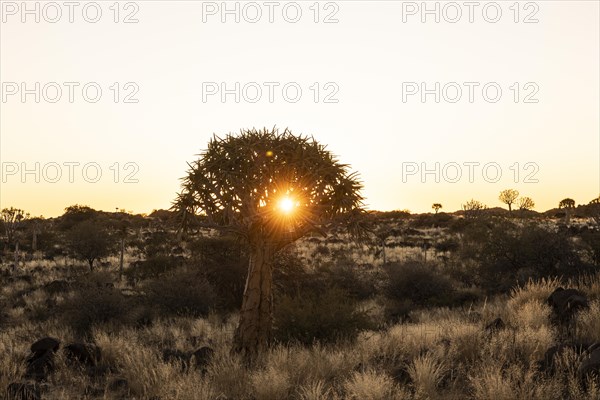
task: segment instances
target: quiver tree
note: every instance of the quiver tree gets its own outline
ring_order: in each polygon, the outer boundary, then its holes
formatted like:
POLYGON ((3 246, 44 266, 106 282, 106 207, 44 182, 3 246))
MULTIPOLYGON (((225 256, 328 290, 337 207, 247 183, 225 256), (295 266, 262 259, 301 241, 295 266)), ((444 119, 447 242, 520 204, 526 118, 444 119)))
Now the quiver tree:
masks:
POLYGON ((29 218, 29 214, 22 210, 12 207, 3 209, 0 213, 0 220, 4 229, 6 241, 9 245, 17 242, 16 238, 18 229, 22 226, 24 221, 29 218))
POLYGON ((535 206, 535 202, 529 197, 524 196, 526 197, 520 197, 517 202, 521 215, 524 215, 526 211, 531 211, 535 206))
POLYGON ((512 210, 512 204, 514 204, 517 199, 519 195, 518 191, 514 189, 507 189, 500 192, 499 199, 502 203, 504 203, 508 205, 509 212, 513 211, 512 210))
POLYGON ((483 210, 487 209, 487 206, 476 200, 472 199, 461 205, 465 218, 470 219, 476 218, 476 217, 480 216, 483 210))
POLYGON ((272 336, 272 269, 275 254, 287 245, 312 232, 322 233, 333 225, 344 223, 352 233, 359 233, 361 225, 359 216, 363 214, 361 190, 362 186, 355 172, 350 174, 348 165, 339 163, 334 155, 312 138, 296 136, 286 129, 282 134, 275 130, 241 130, 239 135, 227 135, 224 139, 214 136, 196 161, 189 165, 187 176, 183 178, 182 190, 172 207, 182 215, 204 215, 208 221, 222 227, 239 236, 247 243, 250 256, 239 322, 234 338, 234 350, 251 359, 269 344, 272 336))
POLYGON ((575 208, 575 202, 573 199, 569 198, 565 198, 559 202, 559 209, 564 209, 565 213, 564 221, 567 225, 569 224, 572 210, 575 208))
POLYGON ((4 229, 7 244, 9 246, 14 244, 14 261, 13 268, 16 269, 19 265, 19 230, 22 226, 24 221, 29 218, 29 213, 26 213, 22 210, 12 207, 3 209, 0 213, 0 221, 4 229))

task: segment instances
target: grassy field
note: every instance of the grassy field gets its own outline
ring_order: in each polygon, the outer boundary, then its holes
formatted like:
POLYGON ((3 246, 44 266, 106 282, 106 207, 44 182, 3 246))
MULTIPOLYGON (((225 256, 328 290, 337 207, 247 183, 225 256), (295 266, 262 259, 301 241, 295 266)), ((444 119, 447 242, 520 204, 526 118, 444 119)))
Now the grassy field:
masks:
MULTIPOLYGON (((555 358, 552 373, 541 363, 548 348, 564 342, 600 342, 600 273, 590 273, 569 279, 541 278, 515 284, 509 292, 489 294, 477 286, 457 281, 462 274, 447 258, 449 253, 387 240, 387 265, 382 265, 381 249, 365 244, 350 244, 342 235, 336 239, 305 240, 288 250, 298 266, 288 261, 275 281, 278 286, 275 315, 276 337, 280 341, 250 366, 230 351, 237 320, 236 309, 221 305, 217 286, 195 282, 193 265, 180 266, 150 278, 133 280, 118 275, 116 256, 105 258, 109 263, 97 272, 88 273, 86 264, 69 258, 35 259, 22 263, 16 271, 3 264, 0 294, 0 392, 5 393, 12 383, 27 383, 45 399, 420 399, 600 399, 600 380, 581 380, 577 372, 582 357, 569 349, 555 358), (69 361, 62 349, 56 352, 52 368, 43 379, 25 379, 31 343, 48 336, 59 339, 62 348, 71 343, 92 343, 100 348, 101 357, 90 365, 69 361), (432 293, 420 303, 414 300, 397 317, 398 299, 391 308, 387 290, 394 268, 413 262, 439 272, 411 282, 436 281, 432 293), (568 327, 555 325, 547 298, 559 286, 580 289, 588 298, 590 307, 577 313, 568 327), (291 291, 289 282, 305 282, 311 285, 332 278, 344 292, 329 291, 334 307, 327 308, 320 296, 308 308, 309 296, 303 298, 302 284, 291 291), (299 330, 313 328, 312 321, 332 321, 332 336, 314 342, 310 332, 303 335, 299 330), (204 366, 190 360, 189 355, 205 345, 215 351, 204 366), (495 329, 485 328, 495 318, 501 318, 505 326, 495 329), (452 286, 452 300, 440 300, 448 283, 452 286), (358 321, 340 313, 361 316, 358 321), (334 262, 340 257, 345 263, 334 262)), ((447 230, 431 228, 411 232, 433 242, 444 240, 447 230)), ((133 265, 138 256, 129 250, 125 265, 133 265)))

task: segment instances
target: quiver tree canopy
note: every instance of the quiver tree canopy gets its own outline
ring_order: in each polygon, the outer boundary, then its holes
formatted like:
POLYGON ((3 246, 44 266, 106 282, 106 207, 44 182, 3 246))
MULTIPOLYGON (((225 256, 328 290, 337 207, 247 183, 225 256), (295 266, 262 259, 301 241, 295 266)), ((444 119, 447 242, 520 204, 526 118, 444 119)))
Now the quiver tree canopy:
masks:
POLYGON ((261 230, 266 239, 284 245, 312 231, 321 231, 333 224, 345 222, 350 229, 355 231, 359 229, 356 216, 362 212, 361 184, 356 173, 349 172, 349 166, 338 162, 337 158, 321 144, 309 137, 295 136, 287 129, 283 132, 253 129, 241 131, 239 135, 227 135, 224 139, 214 136, 196 161, 191 164, 187 175, 183 180, 183 188, 175 203, 175 208, 183 214, 192 215, 204 215, 213 223, 230 229, 248 239, 255 230, 261 230), (280 207, 283 199, 294 206, 286 212, 280 207))

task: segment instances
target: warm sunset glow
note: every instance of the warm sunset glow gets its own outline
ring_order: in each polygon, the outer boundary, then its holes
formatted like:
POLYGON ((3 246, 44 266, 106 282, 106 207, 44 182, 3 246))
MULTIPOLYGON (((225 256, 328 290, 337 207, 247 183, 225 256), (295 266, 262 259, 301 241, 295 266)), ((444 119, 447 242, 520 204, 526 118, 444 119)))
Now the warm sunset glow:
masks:
POLYGON ((290 198, 288 197, 284 197, 279 201, 278 206, 281 211, 286 214, 290 214, 294 209, 295 207, 294 201, 290 198))

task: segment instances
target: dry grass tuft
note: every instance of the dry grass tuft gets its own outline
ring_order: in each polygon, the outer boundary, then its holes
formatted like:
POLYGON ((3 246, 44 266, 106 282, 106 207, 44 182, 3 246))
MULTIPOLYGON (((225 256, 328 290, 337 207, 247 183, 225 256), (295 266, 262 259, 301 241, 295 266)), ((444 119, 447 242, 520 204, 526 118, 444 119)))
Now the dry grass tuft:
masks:
POLYGON ((343 385, 346 395, 348 399, 363 400, 363 399, 380 400, 385 400, 393 398, 395 390, 395 386, 391 378, 386 375, 378 373, 372 370, 368 370, 364 372, 356 372, 352 374, 350 378, 345 381, 343 385))

